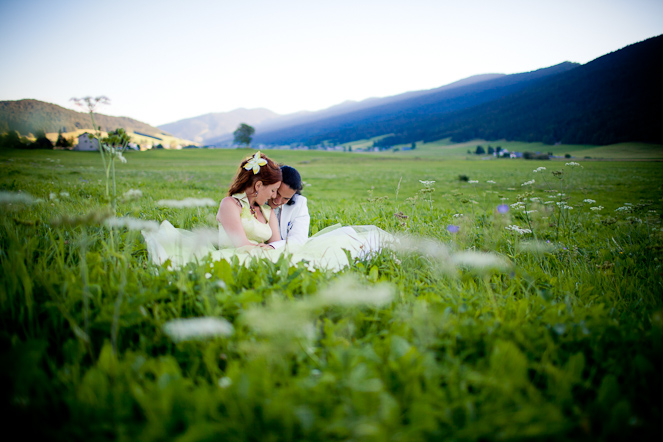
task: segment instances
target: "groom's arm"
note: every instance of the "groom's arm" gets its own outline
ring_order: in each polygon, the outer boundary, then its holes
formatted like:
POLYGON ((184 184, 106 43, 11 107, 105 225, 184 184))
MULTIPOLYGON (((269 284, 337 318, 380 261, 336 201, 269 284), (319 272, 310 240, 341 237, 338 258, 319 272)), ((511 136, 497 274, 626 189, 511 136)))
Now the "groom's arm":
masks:
POLYGON ((291 225, 289 229, 286 229, 287 233, 287 237, 283 240, 270 243, 274 248, 279 248, 285 246, 287 242, 302 244, 307 241, 310 224, 310 218, 306 198, 300 195, 297 195, 299 207, 296 216, 292 217, 289 222, 291 225))
POLYGON ((290 223, 292 224, 287 230, 287 236, 285 239, 290 242, 301 244, 307 242, 310 225, 310 217, 307 205, 307 199, 299 195, 296 197, 301 200, 302 205, 296 216, 291 219, 290 223))

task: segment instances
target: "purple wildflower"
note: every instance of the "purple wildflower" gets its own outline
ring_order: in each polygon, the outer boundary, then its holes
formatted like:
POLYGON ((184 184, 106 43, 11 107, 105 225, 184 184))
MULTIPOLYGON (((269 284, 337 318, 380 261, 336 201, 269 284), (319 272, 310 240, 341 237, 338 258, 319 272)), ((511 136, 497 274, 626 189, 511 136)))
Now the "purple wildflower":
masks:
POLYGON ((497 208, 498 212, 503 214, 508 212, 509 210, 509 206, 506 204, 501 204, 497 206, 497 208))
POLYGON ((449 225, 448 224, 447 229, 450 233, 457 233, 460 229, 460 227, 455 225, 449 225))

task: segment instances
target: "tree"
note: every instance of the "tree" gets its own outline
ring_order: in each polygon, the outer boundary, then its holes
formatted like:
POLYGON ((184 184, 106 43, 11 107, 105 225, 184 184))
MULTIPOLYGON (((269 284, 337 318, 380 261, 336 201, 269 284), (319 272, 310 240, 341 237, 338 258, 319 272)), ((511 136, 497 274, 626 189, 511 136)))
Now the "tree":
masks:
POLYGON ((477 155, 481 155, 485 154, 485 149, 480 145, 479 144, 476 148, 475 154, 477 155))
POLYGON ((495 149, 491 146, 488 146, 488 152, 486 152, 490 155, 493 155, 495 153, 495 149))
POLYGON ((62 134, 62 130, 59 130, 57 140, 55 144, 56 147, 68 148, 73 146, 73 141, 64 137, 62 134))
POLYGON ((234 137, 234 144, 245 145, 248 149, 252 140, 252 137, 256 130, 251 126, 244 123, 241 123, 238 127, 233 133, 234 137))
POLYGON ((411 145, 411 149, 414 150, 416 149, 416 142, 412 142, 411 145))

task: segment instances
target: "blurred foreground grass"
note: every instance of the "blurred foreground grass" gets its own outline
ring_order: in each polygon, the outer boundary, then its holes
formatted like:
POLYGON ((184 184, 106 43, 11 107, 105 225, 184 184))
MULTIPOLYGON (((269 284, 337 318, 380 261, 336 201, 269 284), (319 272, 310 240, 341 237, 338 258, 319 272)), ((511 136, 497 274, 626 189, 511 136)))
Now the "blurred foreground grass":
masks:
MULTIPOLYGON (((7 429, 57 440, 392 440, 602 439, 650 436, 658 432, 661 390, 660 372, 663 340, 661 199, 663 179, 658 163, 582 163, 577 167, 563 162, 431 160, 315 152, 266 151, 274 160, 295 166, 308 184, 303 192, 310 200, 313 233, 332 224, 372 224, 413 239, 414 253, 386 251, 336 274, 259 261, 245 268, 234 262, 205 262, 174 271, 149 263, 139 231, 107 228, 88 217, 83 226, 58 223, 65 215, 75 218, 106 207, 98 154, 66 152, 0 152, 0 188, 3 198, 0 219, 0 372, 7 429), (27 193, 36 199, 31 205, 17 201, 27 193), (177 321, 205 317, 214 322, 177 321), (497 258, 508 266, 490 266, 497 258)), ((143 197, 119 202, 118 215, 158 221, 167 219, 180 228, 215 226, 215 207, 178 209, 157 206, 158 199, 222 198, 246 150, 189 150, 129 153, 117 172, 119 194, 138 188, 143 197)))

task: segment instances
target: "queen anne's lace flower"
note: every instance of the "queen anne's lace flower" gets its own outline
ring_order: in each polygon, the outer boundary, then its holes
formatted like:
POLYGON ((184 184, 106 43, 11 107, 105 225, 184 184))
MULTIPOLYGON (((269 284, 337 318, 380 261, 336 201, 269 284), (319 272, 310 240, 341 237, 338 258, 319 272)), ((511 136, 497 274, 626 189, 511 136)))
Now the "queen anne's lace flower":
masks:
POLYGON ((528 233, 532 233, 531 229, 521 228, 519 226, 515 225, 510 225, 505 227, 506 230, 510 230, 518 233, 522 235, 528 233))

